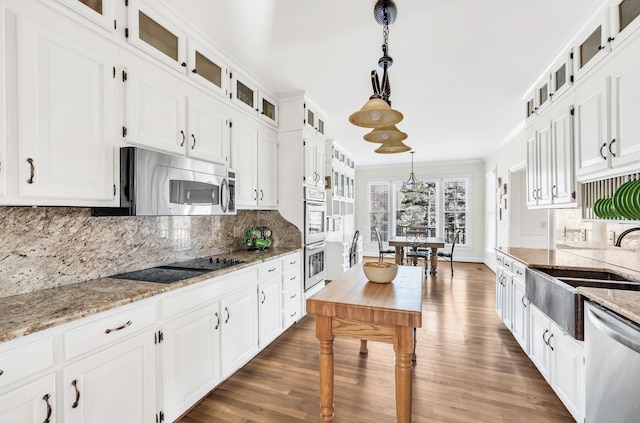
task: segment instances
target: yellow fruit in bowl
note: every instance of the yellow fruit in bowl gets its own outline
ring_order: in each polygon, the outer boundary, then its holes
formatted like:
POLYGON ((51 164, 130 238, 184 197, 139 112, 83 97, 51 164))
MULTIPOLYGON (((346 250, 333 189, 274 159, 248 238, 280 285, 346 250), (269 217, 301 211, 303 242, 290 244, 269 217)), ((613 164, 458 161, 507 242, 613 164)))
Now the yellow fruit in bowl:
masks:
POLYGON ((377 283, 387 283, 392 281, 396 277, 398 270, 398 265, 394 263, 374 262, 363 263, 363 270, 365 275, 369 281, 377 283))

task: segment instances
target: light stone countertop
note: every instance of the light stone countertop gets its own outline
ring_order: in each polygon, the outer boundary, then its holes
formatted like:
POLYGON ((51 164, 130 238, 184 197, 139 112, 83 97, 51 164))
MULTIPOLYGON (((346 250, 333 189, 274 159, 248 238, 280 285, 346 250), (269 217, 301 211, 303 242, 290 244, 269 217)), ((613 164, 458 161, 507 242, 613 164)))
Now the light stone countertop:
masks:
MULTIPOLYGON (((622 250, 618 251, 609 249, 604 250, 594 249, 549 250, 543 249, 513 248, 495 250, 512 257, 524 263, 529 267, 550 268, 563 268, 610 271, 626 277, 632 280, 640 281, 640 271, 630 266, 640 266, 640 261, 636 252, 622 250)), ((635 322, 640 324, 640 291, 635 291, 599 288, 578 287, 577 291, 585 297, 635 322)))
POLYGON ((169 284, 126 280, 110 278, 102 278, 8 297, 0 298, 0 342, 11 340, 101 312, 200 282, 207 279, 236 271, 281 256, 300 250, 298 249, 277 248, 263 251, 235 251, 220 256, 246 261, 241 264, 181 281, 169 284))

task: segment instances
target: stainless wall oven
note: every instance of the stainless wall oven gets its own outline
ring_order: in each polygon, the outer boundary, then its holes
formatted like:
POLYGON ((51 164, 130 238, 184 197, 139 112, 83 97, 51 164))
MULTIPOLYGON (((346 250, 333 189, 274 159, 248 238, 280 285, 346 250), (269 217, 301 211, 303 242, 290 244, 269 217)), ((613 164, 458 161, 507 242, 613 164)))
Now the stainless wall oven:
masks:
POLYGON ((305 187, 304 204, 304 243, 305 245, 325 240, 326 236, 326 211, 325 190, 309 187, 305 187))
POLYGON ((326 273, 325 270, 325 254, 326 242, 322 241, 316 243, 305 245, 305 263, 304 267, 305 271, 304 286, 304 291, 308 290, 317 284, 325 280, 326 273))

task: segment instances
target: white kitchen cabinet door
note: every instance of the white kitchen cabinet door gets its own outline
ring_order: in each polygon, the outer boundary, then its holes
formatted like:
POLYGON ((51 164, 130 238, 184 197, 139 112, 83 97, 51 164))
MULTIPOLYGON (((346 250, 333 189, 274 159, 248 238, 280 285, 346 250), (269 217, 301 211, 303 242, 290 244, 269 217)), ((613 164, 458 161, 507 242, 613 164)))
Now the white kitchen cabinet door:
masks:
POLYGON ((551 119, 551 167, 550 171, 551 179, 551 202, 554 204, 563 204, 575 202, 575 188, 573 144, 573 125, 572 106, 565 102, 554 106, 552 118, 551 119))
POLYGON ((608 100, 609 80, 599 72, 592 75, 575 89, 575 142, 577 150, 576 175, 581 176, 609 168, 609 157, 610 153, 608 149, 609 141, 608 137, 609 129, 608 125, 609 113, 608 100))
POLYGON ((282 321, 281 316, 282 310, 281 299, 282 295, 281 284, 281 274, 277 276, 259 283, 258 288, 259 312, 259 336, 260 348, 263 348, 279 336, 282 332, 282 321))
POLYGON ((551 357, 550 355, 551 351, 547 344, 548 338, 551 334, 550 329, 550 321, 548 317, 534 306, 535 305, 529 304, 529 333, 530 337, 529 342, 529 356, 540 372, 549 383, 551 382, 550 374, 551 370, 550 365, 551 357))
POLYGON ((526 177, 526 200, 527 206, 536 206, 538 203, 537 198, 539 183, 538 179, 540 174, 539 167, 539 159, 537 137, 537 132, 534 127, 527 131, 527 154, 526 177))
POLYGON ((304 145, 304 184, 316 187, 324 188, 325 147, 324 141, 314 135, 305 134, 304 145))
POLYGON ((499 317, 502 319, 505 312, 505 300, 504 269, 498 266, 496 273, 496 311, 499 317))
POLYGON ((224 61, 208 48, 204 46, 192 39, 188 39, 188 65, 189 69, 187 74, 190 78, 209 90, 213 91, 222 98, 228 99, 229 87, 229 70, 224 61))
POLYGON ((111 33, 115 32, 114 23, 116 16, 116 2, 109 0, 57 0, 75 11, 81 15, 89 19, 95 23, 101 26, 106 30, 111 33))
POLYGON ((548 342, 552 357, 551 364, 551 386, 577 422, 583 421, 584 413, 584 397, 585 393, 584 376, 584 348, 580 343, 567 334, 563 333, 562 329, 552 322, 551 324, 551 334, 548 338, 548 342))
POLYGON ((125 138, 128 143, 146 147, 168 153, 183 155, 187 144, 186 99, 182 83, 177 78, 170 74, 159 70, 154 70, 151 66, 145 67, 144 71, 131 66, 126 70, 127 74, 125 86, 126 96, 126 124, 127 132, 125 138))
POLYGON ((23 17, 17 17, 18 46, 17 50, 18 94, 19 196, 29 198, 65 199, 80 200, 90 205, 114 199, 113 155, 114 151, 114 65, 118 50, 114 45, 91 32, 70 21, 52 28, 23 17))
POLYGON ((611 81, 611 109, 612 129, 611 162, 613 167, 617 167, 636 163, 640 161, 640 118, 640 94, 640 57, 637 52, 640 45, 640 39, 628 40, 634 44, 624 47, 612 61, 610 65, 612 70, 611 81))
POLYGON ((147 332, 122 342, 63 368, 62 373, 62 408, 63 420, 67 423, 89 422, 94 423, 131 422, 154 422, 156 417, 156 347, 154 343, 154 333, 147 332))
POLYGON ((41 423, 56 423, 56 417, 55 377, 54 374, 50 374, 35 381, 16 388, 5 394, 0 396, 0 422, 41 423))
POLYGON ((165 414, 165 419, 170 422, 175 420, 204 396, 221 381, 220 338, 221 324, 219 308, 219 303, 217 302, 187 315, 170 322, 162 327, 163 340, 161 344, 162 354, 162 408, 165 414))
POLYGON ((221 334, 222 356, 222 377, 226 378, 252 358, 258 351, 258 298, 256 285, 254 284, 226 297, 221 300, 221 308, 222 330, 221 334))
POLYGON ((187 147, 187 156, 221 164, 227 165, 229 157, 229 146, 230 142, 229 133, 229 118, 226 107, 216 99, 208 98, 210 99, 189 97, 188 102, 188 127, 189 131, 187 147))
POLYGON ((552 203, 551 194, 551 189, 552 185, 551 181, 552 177, 552 168, 551 164, 552 160, 551 141, 551 129, 547 119, 537 132, 537 145, 539 165, 538 168, 539 172, 538 179, 538 190, 537 195, 538 205, 548 205, 552 203))
POLYGON ((259 132, 257 149, 258 167, 258 179, 257 183, 259 191, 258 201, 258 205, 262 207, 277 207, 277 196, 278 178, 277 167, 278 163, 277 140, 277 135, 270 130, 262 129, 259 132))
POLYGON ((240 207, 245 206, 256 206, 258 199, 258 190, 257 186, 258 170, 258 153, 257 148, 258 130, 252 125, 240 119, 236 119, 232 122, 231 133, 231 147, 232 153, 231 166, 236 170, 236 205, 240 207))
POLYGON ((528 354, 528 334, 529 324, 528 302, 525 298, 525 285, 522 281, 515 277, 512 280, 511 300, 513 313, 512 322, 512 332, 515 338, 521 346, 524 352, 528 354))

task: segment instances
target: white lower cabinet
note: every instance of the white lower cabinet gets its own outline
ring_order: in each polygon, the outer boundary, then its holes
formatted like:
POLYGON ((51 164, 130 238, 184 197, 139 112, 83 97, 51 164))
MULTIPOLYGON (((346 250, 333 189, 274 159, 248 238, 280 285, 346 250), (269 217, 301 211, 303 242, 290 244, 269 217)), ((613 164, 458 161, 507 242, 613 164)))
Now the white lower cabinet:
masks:
POLYGON ((221 299, 222 330, 221 334, 222 356, 222 377, 226 378, 251 359, 258 351, 258 310, 257 306, 258 300, 257 291, 254 284, 221 299))
POLYGON ((187 315, 176 319, 162 326, 161 332, 162 336, 161 350, 162 356, 162 408, 166 421, 170 422, 175 420, 212 389, 221 381, 220 358, 220 341, 221 323, 219 309, 219 303, 215 302, 187 315))
POLYGON ((567 409, 578 422, 582 422, 584 417, 584 350, 582 342, 576 340, 566 333, 541 311, 533 305, 530 305, 530 351, 529 356, 542 374, 552 387, 567 409))
POLYGON ((63 421, 67 423, 85 422, 98 423, 129 422, 153 422, 156 418, 156 351, 153 331, 148 331, 118 343, 111 347, 91 355, 79 361, 65 366, 62 370, 62 409, 63 421))
POLYGON ((56 420, 55 374, 50 374, 32 382, 0 395, 0 422, 41 423, 54 423, 56 420))
POLYGON ((528 353, 529 349, 529 339, 528 335, 529 331, 529 314, 528 309, 529 303, 525 296, 526 292, 525 290, 524 267, 514 261, 513 268, 514 274, 512 278, 511 291, 512 317, 511 321, 512 325, 512 333, 525 352, 528 353))
POLYGON ((281 299, 282 295, 281 282, 281 274, 265 281, 261 281, 258 286, 259 314, 259 338, 260 348, 267 345, 279 336, 282 332, 282 319, 280 318, 282 310, 282 306, 281 299))

